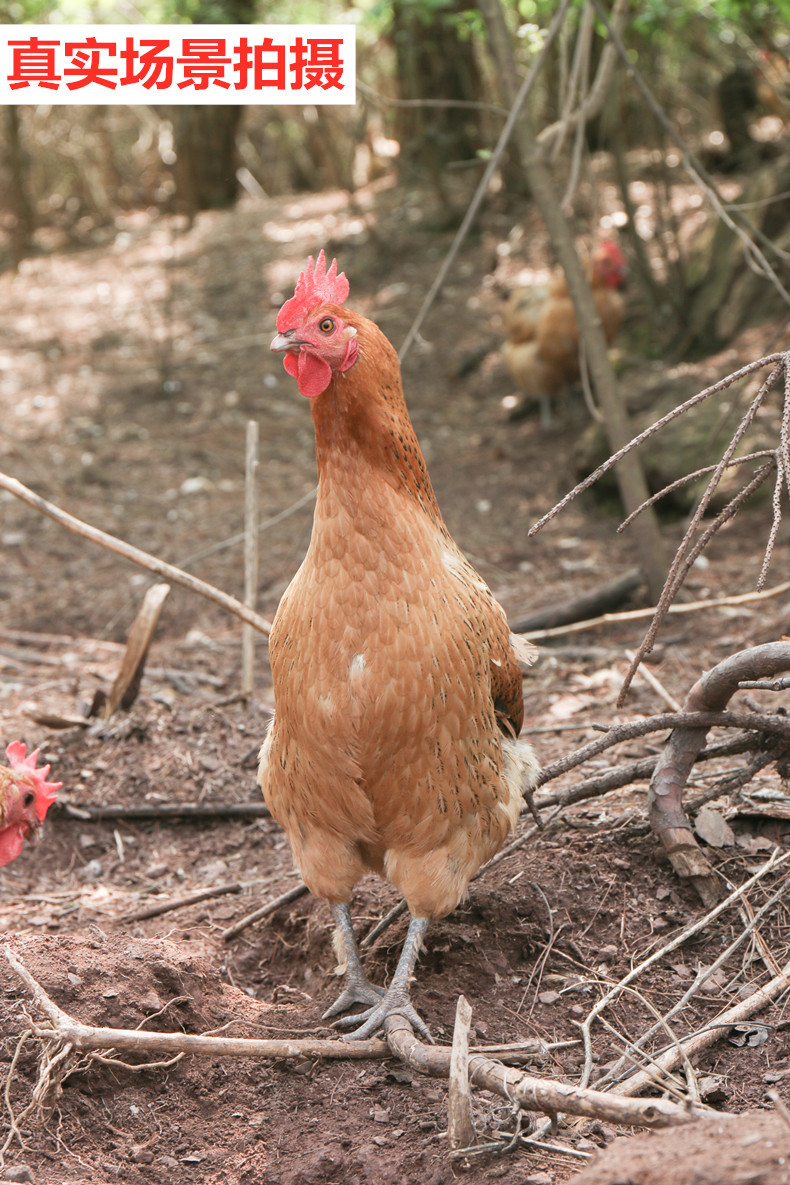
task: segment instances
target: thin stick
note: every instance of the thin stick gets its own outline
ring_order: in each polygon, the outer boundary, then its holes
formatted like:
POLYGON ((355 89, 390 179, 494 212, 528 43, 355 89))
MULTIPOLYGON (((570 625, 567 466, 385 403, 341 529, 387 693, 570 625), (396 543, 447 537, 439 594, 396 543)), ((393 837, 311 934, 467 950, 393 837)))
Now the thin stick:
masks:
MULTIPOLYGON (((534 641, 576 633, 601 626, 646 619, 655 616, 656 607, 642 609, 604 614, 597 617, 563 626, 543 630, 527 631, 522 635, 528 640, 534 641)), ((709 609, 760 602, 790 591, 790 581, 786 581, 770 589, 725 597, 671 605, 667 611, 669 615, 681 615, 709 609)))
POLYGON ((239 882, 234 882, 169 900, 123 916, 122 921, 127 923, 152 918, 210 899, 229 894, 234 894, 242 891, 243 885, 239 882))
POLYGON ((616 984, 593 1006, 581 1026, 581 1032, 585 1050, 585 1063, 581 1078, 581 1086, 587 1087, 592 1071, 592 1053, 591 1028, 593 1022, 600 1014, 624 989, 658 961, 679 947, 691 937, 703 930, 722 913, 741 898, 755 884, 771 871, 776 870, 790 859, 790 851, 779 858, 774 855, 746 882, 702 917, 686 927, 669 942, 635 967, 621 980, 616 984))
POLYGON ((489 183, 502 157, 524 104, 536 81, 552 45, 562 26, 571 0, 562 0, 542 46, 527 76, 519 89, 495 147, 492 152, 482 177, 446 257, 413 322, 399 351, 399 358, 402 363, 418 335, 424 321, 444 283, 488 189, 489 183))
POLYGON ((380 920, 362 939, 359 944, 361 950, 372 945, 374 941, 408 909, 405 900, 401 900, 386 913, 380 920))
MULTIPOLYGON (((672 711, 679 712, 683 710, 681 705, 663 686, 656 676, 646 667, 646 666, 639 664, 637 672, 670 708, 672 711)), ((636 657, 635 652, 627 649, 624 652, 630 661, 633 663, 636 657)))
MULTIPOLYGON (((244 591, 244 603, 251 612, 255 612, 257 599, 259 558, 258 547, 258 508, 257 485, 258 451, 258 422, 251 420, 247 422, 246 439, 245 494, 244 591)), ((255 632, 252 626, 245 622, 242 628, 242 663, 241 686, 243 694, 250 696, 254 687, 255 632)))
POLYGON ((300 883, 291 889, 266 904, 240 920, 222 933, 223 940, 227 942, 236 936, 251 924, 268 916, 283 906, 297 900, 309 892, 308 887, 304 883, 300 883))
MULTIPOLYGON (((671 1072, 678 1064, 682 1056, 695 1056, 712 1045, 721 1036, 722 1030, 753 1016, 771 1003, 790 986, 790 960, 773 979, 731 1008, 721 1013, 700 1031, 682 1040, 679 1050, 672 1047, 654 1061, 661 1071, 671 1072)), ((656 1073, 652 1069, 638 1072, 612 1088, 611 1094, 631 1097, 656 1084, 656 1073)))
POLYGON ((453 1152, 473 1146, 476 1134, 472 1117, 471 1094, 468 1069, 469 1059, 469 1032, 471 1024, 472 1009, 465 997, 460 994, 457 1004, 449 1072, 448 1109, 448 1143, 453 1152))
POLYGON ((240 803, 209 802, 201 803, 192 802, 128 805, 112 804, 94 804, 80 805, 58 801, 53 806, 54 810, 64 810, 67 815, 85 821, 98 823, 109 820, 163 820, 180 819, 189 820, 227 818, 271 818, 270 811, 263 801, 240 803))
POLYGON ((216 1056, 292 1058, 314 1057, 335 1058, 366 1058, 387 1056, 389 1052, 386 1044, 377 1038, 352 1042, 327 1039, 273 1039, 233 1038, 187 1034, 180 1032, 156 1032, 88 1026, 74 1019, 57 1006, 7 945, 4 951, 7 961, 32 994, 36 1005, 47 1017, 53 1026, 50 1030, 34 1029, 36 1035, 47 1038, 57 1037, 79 1051, 115 1049, 138 1053, 184 1053, 216 1056))
POLYGON ((234 597, 166 562, 84 522, 41 497, 15 479, 0 472, 0 488, 5 490, 75 534, 91 541, 135 564, 191 591, 218 605, 267 636, 271 629, 271 623, 251 610, 234 597))

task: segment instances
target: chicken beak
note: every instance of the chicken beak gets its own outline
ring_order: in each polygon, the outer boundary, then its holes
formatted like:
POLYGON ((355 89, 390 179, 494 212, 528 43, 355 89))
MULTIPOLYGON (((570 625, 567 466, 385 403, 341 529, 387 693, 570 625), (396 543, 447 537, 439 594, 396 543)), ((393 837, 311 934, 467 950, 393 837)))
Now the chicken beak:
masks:
POLYGON ((291 350, 297 351, 304 343, 300 340, 294 337, 295 330, 291 330, 284 333, 279 333, 273 338, 270 348, 272 352, 285 352, 291 350))

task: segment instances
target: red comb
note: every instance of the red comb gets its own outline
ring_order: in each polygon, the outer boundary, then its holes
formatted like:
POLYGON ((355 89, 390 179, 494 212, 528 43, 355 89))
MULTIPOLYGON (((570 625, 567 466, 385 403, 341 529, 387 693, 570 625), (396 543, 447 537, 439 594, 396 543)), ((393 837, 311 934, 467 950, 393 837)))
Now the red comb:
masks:
POLYGON ((308 257, 307 266, 298 279, 293 297, 284 303, 279 312, 276 323, 278 331, 283 332, 292 327, 292 322, 312 306, 328 303, 343 304, 349 295, 349 283, 344 273, 337 273, 337 262, 335 258, 327 272, 325 254, 322 248, 314 265, 313 256, 308 257))
POLYGON ((618 244, 611 240, 603 240, 598 251, 607 257, 619 266, 623 266, 625 262, 625 258, 618 244))
POLYGON ((40 822, 44 821, 47 811, 57 797, 56 792, 63 783, 50 783, 45 780, 51 767, 47 764, 37 768, 36 763, 40 750, 36 749, 30 754, 26 756, 26 743, 18 741, 9 744, 6 749, 6 754, 12 769, 27 776, 35 786, 36 799, 35 806, 36 814, 40 822))

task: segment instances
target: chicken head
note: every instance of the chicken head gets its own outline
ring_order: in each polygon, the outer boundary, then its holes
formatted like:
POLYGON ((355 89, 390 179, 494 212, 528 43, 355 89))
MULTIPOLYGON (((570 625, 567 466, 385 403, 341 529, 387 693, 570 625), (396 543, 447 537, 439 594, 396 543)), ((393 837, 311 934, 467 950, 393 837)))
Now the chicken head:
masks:
POLYGON ((0 866, 9 863, 20 854, 25 839, 35 843, 39 829, 62 784, 45 781, 50 769, 49 763, 37 768, 38 748, 26 756, 26 744, 16 741, 8 745, 5 752, 11 767, 0 766, 0 866))

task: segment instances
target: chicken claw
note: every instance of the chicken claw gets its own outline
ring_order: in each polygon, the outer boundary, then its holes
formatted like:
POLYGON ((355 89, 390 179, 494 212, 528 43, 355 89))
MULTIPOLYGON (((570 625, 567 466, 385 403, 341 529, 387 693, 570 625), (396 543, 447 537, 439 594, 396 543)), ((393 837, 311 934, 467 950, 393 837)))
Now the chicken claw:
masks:
MULTIPOLYGON (((372 984, 368 981, 352 983, 349 976, 346 986, 337 999, 322 1015, 322 1020, 328 1020, 337 1016, 357 1004, 377 1005, 385 994, 384 989, 372 984)), ((345 1023, 357 1018, 358 1013, 350 1018, 345 1018, 345 1023)))
POLYGON ((322 1015, 322 1019, 326 1020, 338 1015, 356 1004, 378 1005, 381 999, 385 994, 384 989, 370 983, 362 966, 355 937, 348 904, 332 904, 331 910, 344 947, 347 968, 344 989, 338 998, 322 1015))
POLYGON ((343 1040, 348 1041, 365 1039, 373 1036, 384 1027, 385 1020, 391 1015, 403 1016, 412 1026, 421 1038, 428 1043, 435 1044, 430 1031, 410 1002, 408 994, 404 992, 397 993, 390 990, 377 1005, 362 1013, 341 1018, 333 1023, 335 1028, 351 1025, 359 1020, 363 1021, 360 1027, 349 1033, 343 1035, 343 1040))
POLYGON ((387 1017, 394 1014, 400 1015, 410 1022, 421 1037, 429 1043, 434 1043, 430 1032, 410 1002, 409 985, 429 919, 412 917, 396 970, 389 988, 383 998, 365 1012, 342 1018, 335 1022, 335 1027, 350 1026, 358 1021, 362 1022, 359 1028, 350 1033, 344 1035, 344 1040, 361 1040, 372 1036, 382 1028, 387 1017))

